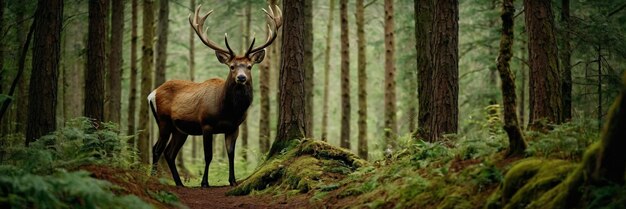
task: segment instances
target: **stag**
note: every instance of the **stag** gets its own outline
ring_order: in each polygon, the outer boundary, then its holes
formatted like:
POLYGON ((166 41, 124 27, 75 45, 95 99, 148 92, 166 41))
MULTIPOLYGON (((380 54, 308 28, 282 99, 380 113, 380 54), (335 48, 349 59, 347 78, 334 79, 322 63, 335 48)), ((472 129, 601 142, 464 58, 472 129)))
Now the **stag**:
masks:
POLYGON ((218 78, 213 78, 200 83, 182 80, 171 80, 164 83, 153 91, 148 97, 148 101, 159 129, 159 139, 153 147, 153 155, 152 174, 156 173, 157 163, 161 155, 165 151, 164 156, 176 185, 183 186, 175 164, 175 158, 189 135, 202 135, 205 158, 205 167, 201 183, 201 187, 208 187, 208 169, 212 159, 212 146, 213 134, 225 134, 225 143, 227 148, 229 168, 229 182, 231 186, 236 185, 234 170, 234 161, 235 145, 238 134, 238 127, 246 118, 247 111, 253 99, 251 69, 253 65, 262 61, 265 55, 265 50, 276 38, 278 29, 282 26, 282 12, 277 6, 275 11, 270 4, 269 10, 263 9, 272 24, 268 24, 268 31, 266 43, 258 47, 254 47, 255 38, 243 56, 236 56, 228 44, 228 38, 225 34, 226 49, 219 46, 214 42, 210 40, 202 29, 204 22, 213 10, 202 16, 199 16, 201 4, 195 10, 193 17, 189 15, 189 22, 202 42, 208 47, 214 50, 219 62, 229 67, 229 73, 225 80, 218 78))

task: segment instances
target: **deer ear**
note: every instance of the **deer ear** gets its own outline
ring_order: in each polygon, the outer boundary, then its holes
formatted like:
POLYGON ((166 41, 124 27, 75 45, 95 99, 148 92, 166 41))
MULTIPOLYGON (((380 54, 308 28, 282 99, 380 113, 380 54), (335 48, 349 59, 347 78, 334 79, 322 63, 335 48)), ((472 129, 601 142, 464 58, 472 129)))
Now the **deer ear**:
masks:
POLYGON ((228 61, 229 61, 231 57, 230 56, 228 53, 221 52, 219 51, 214 51, 216 52, 216 56, 219 62, 223 64, 224 64, 228 61))
POLYGON ((250 55, 249 59, 252 61, 256 63, 259 63, 263 61, 265 56, 265 49, 261 50, 250 55))

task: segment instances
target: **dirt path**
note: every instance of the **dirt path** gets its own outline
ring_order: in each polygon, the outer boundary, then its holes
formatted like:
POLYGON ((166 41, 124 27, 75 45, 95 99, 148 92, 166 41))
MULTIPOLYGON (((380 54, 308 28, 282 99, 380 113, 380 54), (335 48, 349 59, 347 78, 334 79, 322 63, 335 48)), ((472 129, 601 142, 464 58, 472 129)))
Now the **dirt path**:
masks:
POLYGON ((225 193, 232 187, 226 186, 222 186, 218 187, 202 188, 197 187, 187 188, 173 187, 171 191, 177 194, 183 204, 187 205, 190 209, 211 208, 219 209, 234 208, 308 208, 308 197, 304 195, 293 196, 288 199, 284 197, 260 196, 226 196, 225 193))

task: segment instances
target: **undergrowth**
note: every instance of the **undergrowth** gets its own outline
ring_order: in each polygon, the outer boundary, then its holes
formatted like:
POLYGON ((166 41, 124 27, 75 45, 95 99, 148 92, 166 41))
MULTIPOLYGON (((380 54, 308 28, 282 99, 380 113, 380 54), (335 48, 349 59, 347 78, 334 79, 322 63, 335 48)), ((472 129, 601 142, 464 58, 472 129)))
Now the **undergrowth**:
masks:
MULTIPOLYGON (((93 174, 80 168, 87 167, 105 169, 109 168, 128 172, 118 175, 133 175, 142 176, 147 181, 146 169, 137 164, 135 151, 128 148, 126 143, 130 136, 121 136, 115 124, 105 123, 96 128, 91 121, 85 118, 77 118, 67 122, 64 127, 29 144, 29 148, 23 145, 23 138, 18 136, 8 137, 2 140, 9 143, 2 147, 2 155, 0 167, 0 208, 11 208, 153 208, 154 206, 134 194, 129 194, 128 189, 107 181, 118 177, 112 176, 102 176, 108 180, 96 179, 93 174)), ((171 198, 162 201, 166 203, 175 202, 171 198)), ((124 182, 128 184, 137 184, 146 182, 124 182)))

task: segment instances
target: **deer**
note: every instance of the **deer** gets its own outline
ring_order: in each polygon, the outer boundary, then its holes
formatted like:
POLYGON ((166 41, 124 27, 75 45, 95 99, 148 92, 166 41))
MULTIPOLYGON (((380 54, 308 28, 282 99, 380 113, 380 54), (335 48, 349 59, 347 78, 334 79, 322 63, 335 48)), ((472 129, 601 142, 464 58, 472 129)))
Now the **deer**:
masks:
POLYGON ((214 11, 211 10, 204 15, 200 16, 201 4, 195 10, 193 16, 189 15, 189 22, 202 43, 214 51, 218 61, 228 67, 229 71, 228 75, 225 79, 213 78, 200 83, 183 80, 170 80, 164 83, 151 92, 147 98, 159 131, 158 141, 153 146, 152 174, 156 174, 158 159, 163 154, 171 173, 176 186, 184 187, 177 170, 175 163, 175 158, 189 135, 201 135, 203 139, 205 166, 201 183, 201 187, 205 188, 209 187, 208 178, 208 169, 212 159, 212 143, 214 134, 224 134, 229 166, 229 186, 237 186, 234 171, 234 162, 235 146, 238 135, 239 125, 246 119, 247 111, 253 100, 253 95, 251 71, 253 65, 262 62, 265 56, 265 49, 276 39, 278 30, 282 25, 282 11, 275 5, 275 11, 270 4, 269 10, 262 9, 270 21, 266 42, 260 46, 254 48, 255 38, 243 55, 235 55, 228 42, 228 37, 226 33, 224 38, 226 49, 222 48, 208 38, 202 27, 206 19, 214 11))

